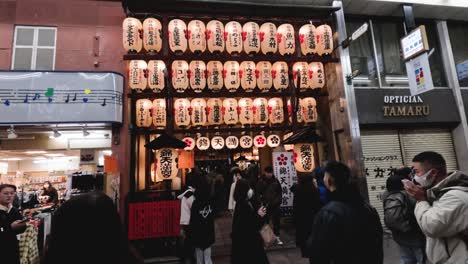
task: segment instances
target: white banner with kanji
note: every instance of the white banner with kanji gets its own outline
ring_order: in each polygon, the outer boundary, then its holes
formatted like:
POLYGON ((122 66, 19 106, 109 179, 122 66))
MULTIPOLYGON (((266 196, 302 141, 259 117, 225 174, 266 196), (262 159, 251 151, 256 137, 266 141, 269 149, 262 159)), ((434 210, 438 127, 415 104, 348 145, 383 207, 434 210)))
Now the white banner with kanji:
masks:
POLYGON ((297 173, 293 161, 293 152, 273 152, 273 168, 275 177, 279 180, 282 188, 282 197, 281 208, 284 215, 291 215, 292 211, 293 199, 293 193, 291 192, 291 188, 293 184, 297 183, 297 173))

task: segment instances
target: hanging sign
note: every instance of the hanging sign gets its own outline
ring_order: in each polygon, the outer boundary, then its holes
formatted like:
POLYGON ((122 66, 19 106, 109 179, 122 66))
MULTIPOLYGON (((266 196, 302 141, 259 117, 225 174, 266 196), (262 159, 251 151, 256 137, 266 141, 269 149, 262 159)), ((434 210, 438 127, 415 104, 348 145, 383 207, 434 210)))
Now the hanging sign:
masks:
POLYGON ((301 143, 297 144, 294 144, 293 155, 294 165, 297 171, 300 172, 312 172, 315 167, 315 161, 314 154, 313 145, 309 143, 301 143))
POLYGON ((293 75, 295 87, 301 89, 299 90, 303 91, 309 88, 309 64, 306 62, 295 62, 293 66, 293 75), (299 73, 300 75, 299 85, 298 83, 298 79, 297 77, 299 73))
POLYGON ((209 61, 207 65, 206 74, 207 83, 208 89, 212 91, 213 92, 219 92, 222 88, 224 83, 223 80, 223 66, 222 62, 218 61, 209 61))
POLYGON ((224 147, 225 141, 224 143, 224 138, 220 136, 216 136, 211 139, 211 145, 213 149, 218 150, 222 149, 224 147))
POLYGON ((266 137, 262 135, 258 135, 256 136, 255 136, 253 140, 254 142, 254 146, 258 148, 261 148, 266 146, 267 142, 266 138, 264 138, 266 137))
POLYGON ((190 124, 190 113, 189 115, 190 102, 188 99, 181 98, 177 99, 176 99, 174 103, 175 123, 178 127, 188 127, 190 124))
POLYGON ((406 62, 406 67, 409 83, 411 95, 414 96, 434 89, 434 87, 427 53, 423 53, 417 57, 406 62))
POLYGON ((238 108, 237 100, 233 98, 225 98, 223 102, 223 108, 222 108, 224 119, 225 124, 230 125, 234 125, 238 123, 238 115, 237 106, 238 108))
POLYGON ((241 99, 240 99, 238 104, 240 109, 239 114, 239 120, 242 125, 248 125, 253 124, 253 100, 249 98, 243 98, 241 99))
POLYGON ((254 117, 254 123, 257 124, 267 124, 269 119, 268 107, 268 103, 267 99, 263 98, 256 98, 253 103, 254 105, 253 109, 254 117))
POLYGON ((429 47, 425 27, 424 25, 421 25, 402 38, 401 39, 401 44, 403 55, 403 59, 406 60, 413 58, 429 50, 429 47))
POLYGON ((323 64, 320 62, 311 62, 308 67, 309 87, 313 89, 319 88, 323 88, 325 84, 325 76, 323 64))
POLYGON ((130 53, 137 53, 141 51, 143 44, 142 46, 142 41, 140 33, 142 32, 143 28, 142 24, 141 24, 140 20, 139 20, 135 18, 129 17, 124 19, 122 27, 123 31, 123 45, 125 50, 130 53))
POLYGON ((176 149, 168 148, 164 148, 156 151, 156 174, 163 179, 172 179, 176 177, 177 177, 178 171, 177 163, 178 153, 176 149))
POLYGON ((222 99, 216 98, 210 98, 207 103, 207 111, 208 115, 207 119, 208 125, 220 125, 224 123, 222 111, 223 105, 222 99))
POLYGON ((239 75, 241 80, 241 85, 243 89, 247 92, 251 92, 255 89, 256 85, 256 66, 254 62, 252 61, 243 61, 240 65, 239 75))
POLYGON ((242 49, 242 27, 240 23, 235 21, 231 21, 226 24, 225 29, 225 41, 226 51, 230 54, 237 54, 241 53, 242 49))
POLYGON ((235 136, 228 136, 225 140, 226 147, 229 149, 236 149, 239 145, 239 139, 235 136))
POLYGON ((280 137, 277 135, 272 134, 274 135, 269 135, 267 138, 267 144, 270 148, 274 148, 279 146, 281 141, 280 137))
POLYGON ((273 124, 279 124, 284 122, 284 116, 283 103, 282 99, 277 97, 278 98, 271 98, 268 102, 268 109, 270 113, 270 123, 273 124))
POLYGON ((247 149, 252 147, 253 145, 253 140, 251 136, 250 136, 244 135, 246 136, 242 136, 239 141, 240 141, 240 144, 241 148, 247 149))
POLYGON ((297 184, 297 173, 292 161, 292 152, 273 152, 273 169, 275 177, 280 181, 281 187, 283 191, 281 201, 281 209, 284 215, 291 215, 292 211, 293 201, 293 194, 291 191, 291 187, 295 184, 297 184))
POLYGON ((333 46, 332 31, 330 26, 325 24, 320 26, 316 28, 316 32, 315 36, 316 38, 317 54, 320 55, 327 54, 331 54, 333 50, 333 46))
POLYGON ((153 105, 151 101, 147 99, 138 99, 136 103, 136 116, 137 126, 140 127, 150 127, 152 123, 151 112, 152 107, 153 109, 153 105))
POLYGON ((300 43, 301 51, 303 55, 309 55, 315 53, 316 53, 315 31, 315 27, 311 24, 306 24, 301 27, 299 31, 299 39, 300 43))
POLYGON ((186 51, 187 49, 187 40, 186 36, 187 28, 185 22, 179 19, 174 19, 169 22, 168 27, 168 35, 169 47, 172 52, 177 53, 182 53, 186 51))
POLYGON ((195 60, 190 62, 189 71, 189 75, 190 85, 193 91, 197 93, 201 93, 205 87, 206 85, 206 79, 205 75, 206 71, 206 66, 204 62, 200 60, 195 60))
POLYGON ((139 92, 145 89, 147 85, 147 79, 145 76, 145 72, 147 68, 147 63, 143 60, 132 60, 129 62, 128 79, 129 87, 139 92))
POLYGON ((316 100, 312 97, 307 97, 300 100, 300 108, 302 111, 302 117, 305 123, 308 123, 317 122, 317 105, 316 100))
POLYGON ((226 89, 230 92, 235 92, 239 89, 240 85, 240 78, 239 73, 240 67, 238 62, 236 61, 226 61, 224 64, 223 76, 226 89))
POLYGON ((259 52, 260 50, 260 45, 259 26, 257 23, 253 22, 247 22, 243 27, 242 37, 243 41, 243 45, 245 53, 250 54, 255 54, 259 52))
POLYGON ((189 48, 191 52, 196 53, 200 53, 205 51, 207 43, 206 42, 205 30, 205 25, 202 21, 198 20, 193 20, 189 22, 188 27, 187 35, 189 48))
POLYGON ((183 149, 189 151, 194 149, 196 144, 195 138, 194 140, 192 137, 186 137, 181 140, 186 143, 186 147, 183 149))
POLYGON ((207 24, 206 29, 206 35, 208 50, 212 53, 219 53, 224 51, 225 44, 224 39, 224 27, 222 23, 220 21, 216 20, 212 20, 207 24))
POLYGON ((144 20, 143 25, 143 46, 145 50, 151 53, 158 52, 160 52, 162 47, 162 26, 159 20, 158 20, 154 18, 148 18, 144 20))
POLYGON ((273 84, 272 71, 272 64, 268 61, 261 61, 257 63, 256 68, 256 73, 258 73, 257 84, 258 88, 263 92, 268 92, 271 88, 273 84))
POLYGON ((197 140, 196 144, 198 149, 204 151, 202 150, 207 150, 210 146, 210 141, 208 137, 199 137, 197 140))
POLYGON ((277 33, 277 37, 279 53, 282 55, 290 55, 294 53, 295 51, 295 36, 294 27, 290 24, 283 24, 278 27, 277 33))
POLYGON ((259 34, 261 45, 261 50, 263 54, 272 54, 276 53, 278 48, 277 41, 277 29, 275 25, 275 24, 268 22, 261 25, 259 34))
POLYGON ((282 61, 278 61, 273 64, 272 71, 273 84, 275 89, 279 91, 281 91, 287 89, 289 85, 289 83, 288 64, 286 62, 282 61))
POLYGON ((148 73, 148 87, 153 90, 153 92, 159 93, 164 89, 165 85, 165 78, 164 74, 166 69, 165 63, 161 60, 150 60, 147 67, 148 73))
POLYGON ((191 111, 191 117, 192 125, 195 126, 204 126, 206 123, 206 102, 204 99, 200 98, 196 98, 191 100, 191 108, 190 113, 191 111))
POLYGON ((165 99, 156 99, 154 100, 153 101, 153 123, 155 127, 166 127, 166 104, 165 99))
POLYGON ((179 93, 183 93, 188 87, 189 83, 188 73, 189 67, 187 62, 182 60, 174 60, 172 64, 172 75, 171 73, 172 84, 173 88, 179 93))

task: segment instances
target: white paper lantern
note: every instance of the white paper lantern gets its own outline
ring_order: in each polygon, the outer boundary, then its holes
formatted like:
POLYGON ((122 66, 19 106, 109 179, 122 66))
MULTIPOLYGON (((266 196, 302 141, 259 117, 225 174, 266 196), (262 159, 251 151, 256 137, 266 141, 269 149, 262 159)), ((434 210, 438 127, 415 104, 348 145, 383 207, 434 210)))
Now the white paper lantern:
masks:
POLYGON ((239 100, 238 107, 240 108, 239 119, 240 123, 243 125, 248 125, 253 124, 254 120, 253 107, 253 100, 249 98, 243 98, 239 100))
POLYGON ((308 89, 310 84, 309 81, 309 73, 308 68, 309 70, 309 64, 306 62, 297 62, 293 64, 293 69, 294 83, 296 88, 300 88, 300 90, 304 90, 308 89), (297 77, 300 73, 300 81, 298 84, 298 77, 297 77))
POLYGON ((247 149, 252 147, 253 145, 253 140, 251 136, 250 136, 244 135, 246 136, 242 136, 239 140, 239 143, 241 147, 242 148, 247 149))
POLYGON ((197 93, 201 93, 205 87, 206 85, 206 79, 205 74, 206 70, 206 66, 204 62, 200 60, 195 60, 190 62, 189 68, 190 84, 190 85, 193 91, 197 93))
POLYGON ((274 148, 279 146, 281 142, 281 140, 279 136, 274 134, 273 135, 269 135, 267 138, 267 143, 269 147, 274 148))
POLYGON ((265 147, 267 143, 267 138, 266 140, 265 136, 261 135, 256 135, 258 136, 255 136, 253 140, 254 142, 254 146, 258 148, 260 148, 265 147))
POLYGON ((313 145, 309 143, 301 143, 297 144, 294 144, 293 155, 293 159, 294 165, 297 171, 300 172, 312 172, 315 166, 315 162, 313 145))
POLYGON ((224 26, 221 21, 216 20, 212 20, 207 24, 206 29, 206 36, 208 49, 211 53, 222 52, 224 51, 225 44, 224 35, 224 26))
POLYGON ((189 151, 194 149, 196 144, 196 142, 194 138, 190 137, 186 137, 181 140, 186 143, 186 147, 183 149, 189 151))
POLYGON ((209 61, 207 65, 206 75, 208 89, 214 92, 220 92, 222 88, 224 83, 223 78, 223 72, 224 68, 222 62, 218 61, 209 61))
POLYGON ((153 100, 153 125, 156 127, 165 127, 166 125, 166 104, 165 99, 157 99, 153 100))
POLYGON ((152 123, 151 112, 152 107, 153 109, 153 105, 151 101, 147 99, 138 99, 136 103, 136 125, 139 127, 150 127, 152 123))
POLYGON ((147 85, 147 79, 145 76, 145 72, 147 68, 147 63, 143 60, 132 60, 129 62, 128 71, 128 83, 130 88, 139 92, 145 89, 147 85))
POLYGON ((187 50, 187 40, 186 36, 187 28, 185 22, 179 19, 174 19, 169 22, 168 27, 168 35, 169 47, 171 51, 175 53, 184 52, 187 50))
POLYGON ((313 89, 318 88, 323 88, 325 84, 325 76, 323 64, 320 62, 313 62, 309 64, 309 71, 308 69, 309 75, 309 87, 313 89))
POLYGON ((305 123, 309 123, 316 122, 317 120, 317 105, 316 100, 312 97, 302 98, 300 105, 302 110, 303 119, 305 123))
POLYGON ((225 144, 228 149, 236 149, 239 145, 239 139, 235 136, 228 136, 225 140, 225 144))
POLYGON ((272 124, 280 124, 284 122, 284 115, 283 102, 281 98, 275 97, 277 98, 271 98, 268 102, 268 108, 270 113, 270 117, 269 117, 271 125, 272 124))
POLYGON ((187 62, 182 60, 174 60, 172 64, 172 75, 171 73, 172 84, 173 88, 179 93, 183 93, 188 87, 189 86, 189 82, 188 73, 189 67, 187 62))
POLYGON ((272 71, 272 64, 268 61, 261 61, 257 63, 256 68, 256 73, 258 73, 257 84, 258 88, 263 92, 269 92, 273 84, 272 71))
POLYGON ((197 140, 196 144, 198 149, 204 151, 202 150, 207 150, 210 146, 210 141, 208 137, 199 137, 197 140))
POLYGON ((164 148, 156 151, 156 169, 157 175, 161 177, 163 179, 171 179, 177 177, 178 171, 177 163, 178 153, 176 149, 170 148, 164 148))
POLYGON ((295 36, 294 27, 290 24, 283 24, 278 27, 277 34, 278 45, 279 53, 282 55, 290 55, 294 53, 295 51, 295 36))
POLYGON ((239 89, 240 85, 240 78, 239 73, 240 67, 238 62, 236 61, 226 61, 224 64, 224 69, 223 74, 224 82, 226 89, 230 92, 235 92, 239 89))
POLYGON ((241 85, 243 89, 247 92, 251 92, 255 89, 256 85, 256 66, 254 62, 252 61, 243 61, 240 65, 239 75, 241 80, 241 85))
POLYGON ((195 126, 202 126, 206 125, 206 119, 207 121, 206 114, 206 102, 204 99, 200 98, 196 98, 191 100, 191 117, 192 125, 195 126))
POLYGON ((333 34, 330 26, 325 24, 320 26, 316 28, 315 32, 316 38, 317 54, 320 55, 327 54, 331 54, 333 50, 333 34))
POLYGON ((289 84, 288 64, 286 62, 282 61, 278 61, 273 64, 272 69, 272 76, 273 80, 274 88, 279 91, 282 91, 288 88, 289 84))
POLYGON ((143 45, 140 33, 143 29, 143 27, 140 21, 141 20, 139 20, 135 18, 129 17, 124 19, 122 26, 123 32, 123 45, 125 50, 130 53, 136 53, 141 51, 143 45))
POLYGON ((160 92, 164 89, 165 85, 165 78, 164 73, 166 69, 165 63, 161 60, 150 60, 147 67, 148 71, 148 87, 153 90, 153 92, 159 93, 160 92))
POLYGON ((219 150, 223 148, 225 144, 224 139, 224 138, 220 136, 216 136, 211 139, 211 147, 216 150, 219 150))
POLYGON ((275 24, 268 22, 261 25, 259 35, 261 43, 261 50, 263 54, 272 54, 276 53, 278 48, 277 41, 277 29, 275 25, 275 24))
POLYGON ((316 27, 311 24, 306 24, 301 27, 299 31, 299 36, 301 51, 303 55, 309 55, 313 53, 316 53, 316 47, 315 32, 315 28, 316 27))
POLYGON ((223 107, 224 123, 228 125, 234 125, 238 123, 238 111, 237 106, 238 108, 237 100, 233 98, 227 98, 223 100, 223 107))
POLYGON ((159 20, 158 20, 154 18, 148 18, 144 20, 143 25, 143 45, 145 50, 149 52, 160 52, 162 47, 162 26, 159 20))
POLYGON ((249 54, 253 53, 254 54, 259 52, 260 50, 260 41, 259 30, 259 26, 257 23, 253 22, 248 22, 244 24, 242 31, 243 45, 245 53, 249 54))
POLYGON ((225 29, 225 43, 226 51, 230 54, 236 54, 241 53, 242 49, 242 27, 240 23, 235 21, 231 21, 226 24, 225 29))
POLYGON ((263 98, 256 98, 253 103, 254 105, 253 111, 254 113, 254 123, 257 124, 267 124, 269 119, 268 104, 268 103, 267 99, 263 98))
POLYGON ((222 99, 216 98, 210 98, 207 102, 207 111, 208 115, 207 118, 208 125, 220 125, 224 123, 223 114, 223 103, 222 99))
POLYGON ((189 111, 190 105, 190 101, 184 98, 179 98, 181 99, 176 99, 174 103, 174 109, 175 117, 174 115, 175 123, 176 125, 180 127, 188 127, 190 124, 190 116, 189 111))
POLYGON ((205 25, 202 21, 198 20, 193 20, 189 22, 187 34, 189 47, 190 51, 194 53, 204 52, 206 49, 206 37, 205 32, 206 30, 205 25))

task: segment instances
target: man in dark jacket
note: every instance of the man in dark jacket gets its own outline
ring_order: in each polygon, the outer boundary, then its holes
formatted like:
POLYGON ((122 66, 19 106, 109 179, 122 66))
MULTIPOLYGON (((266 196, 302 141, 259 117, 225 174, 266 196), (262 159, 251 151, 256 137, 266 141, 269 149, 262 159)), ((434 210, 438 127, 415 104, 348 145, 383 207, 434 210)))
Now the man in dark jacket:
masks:
POLYGON ((307 242, 307 247, 309 254, 310 262, 314 264, 341 264, 348 263, 371 264, 379 264, 383 263, 383 254, 382 229, 378 215, 375 209, 362 199, 357 189, 350 182, 350 170, 345 164, 337 162, 330 162, 325 169, 324 183, 330 192, 330 202, 321 209, 315 218, 311 234, 307 242))
POLYGON ((264 171, 264 175, 259 181, 256 189, 257 195, 261 202, 267 209, 267 217, 268 221, 272 220, 274 234, 277 236, 277 241, 276 241, 278 245, 283 245, 283 243, 280 239, 280 219, 281 213, 280 209, 282 198, 282 190, 281 185, 277 178, 273 175, 273 171, 272 167, 266 167, 264 171))

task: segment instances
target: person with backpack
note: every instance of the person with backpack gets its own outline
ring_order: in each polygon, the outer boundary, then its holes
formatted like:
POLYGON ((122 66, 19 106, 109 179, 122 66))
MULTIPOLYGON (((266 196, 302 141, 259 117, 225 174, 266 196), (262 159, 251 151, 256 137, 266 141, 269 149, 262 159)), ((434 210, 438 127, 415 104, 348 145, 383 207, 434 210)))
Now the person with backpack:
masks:
POLYGON ((422 231, 426 236, 426 252, 429 260, 434 264, 455 264, 468 263, 468 175, 459 171, 456 171, 448 175, 445 159, 438 153, 430 151, 420 153, 413 158, 413 173, 416 184, 411 181, 405 181, 404 186, 409 195, 416 199, 415 213, 416 219, 422 231))
POLYGON ((394 241, 399 245, 400 253, 400 264, 424 264, 428 263, 425 251, 425 237, 418 225, 418 224, 414 215, 414 209, 416 204, 416 200, 407 194, 403 186, 402 180, 409 179, 411 168, 406 167, 397 170, 387 179, 386 184, 387 191, 383 195, 384 219, 385 225, 391 230, 394 241))
POLYGON ((359 192, 355 185, 351 183, 351 173, 349 168, 345 164, 338 162, 331 162, 326 165, 324 180, 325 185, 330 192, 329 196, 330 200, 317 214, 314 221, 311 234, 307 242, 307 247, 310 263, 317 264, 346 264, 350 263, 369 264, 383 264, 383 232, 379 217, 376 210, 372 207, 361 197, 359 192))

